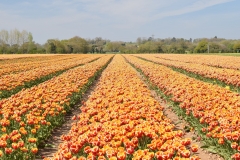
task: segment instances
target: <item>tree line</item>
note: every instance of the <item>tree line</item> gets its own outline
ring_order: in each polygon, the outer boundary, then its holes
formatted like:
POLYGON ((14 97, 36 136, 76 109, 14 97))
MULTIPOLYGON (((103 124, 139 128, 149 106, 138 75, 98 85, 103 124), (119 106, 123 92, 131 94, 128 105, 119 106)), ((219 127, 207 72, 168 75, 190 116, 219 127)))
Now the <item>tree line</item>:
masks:
POLYGON ((163 39, 151 37, 145 38, 140 37, 134 42, 112 41, 98 37, 91 39, 85 39, 78 36, 68 39, 64 40, 54 39, 49 39, 43 44, 39 44, 33 41, 33 37, 32 33, 25 30, 20 31, 16 29, 8 31, 6 30, 0 30, 0 54, 33 53, 105 53, 109 52, 128 53, 209 53, 233 53, 240 52, 240 40, 230 40, 222 38, 217 38, 217 36, 210 38, 189 39, 177 38, 167 38, 163 39))
POLYGON ((34 48, 35 46, 33 41, 33 37, 31 33, 32 32, 28 32, 25 30, 20 31, 16 29, 9 31, 5 30, 1 30, 0 33, 0 53, 32 53, 32 51, 36 48, 34 48))

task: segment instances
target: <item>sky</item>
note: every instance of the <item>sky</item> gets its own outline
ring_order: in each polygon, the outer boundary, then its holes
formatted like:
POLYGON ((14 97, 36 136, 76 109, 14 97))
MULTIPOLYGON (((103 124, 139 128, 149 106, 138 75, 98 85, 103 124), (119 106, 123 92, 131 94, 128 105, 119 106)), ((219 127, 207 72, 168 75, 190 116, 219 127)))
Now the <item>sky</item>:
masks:
POLYGON ((44 44, 49 39, 60 39, 58 40, 68 39, 77 36, 88 39, 93 39, 99 37, 113 41, 135 42, 138 37, 145 38, 151 37, 164 39, 173 37, 186 39, 205 38, 212 38, 216 36, 219 38, 234 39, 240 39, 240 0, 33 0, 1 0, 0 5, 0 30, 4 29, 9 31, 14 29, 25 30, 32 33, 33 39, 36 43, 44 44))

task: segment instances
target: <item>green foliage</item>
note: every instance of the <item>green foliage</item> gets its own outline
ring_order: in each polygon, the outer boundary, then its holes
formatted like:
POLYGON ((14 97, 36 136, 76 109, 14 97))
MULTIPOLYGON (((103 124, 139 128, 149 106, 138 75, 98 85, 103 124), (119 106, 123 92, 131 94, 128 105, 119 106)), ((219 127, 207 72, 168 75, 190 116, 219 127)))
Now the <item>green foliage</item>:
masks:
POLYGON ((107 50, 107 43, 111 41, 109 40, 105 40, 100 37, 96 37, 95 39, 87 39, 88 44, 89 48, 89 52, 92 53, 105 53, 107 50))
POLYGON ((222 50, 220 44, 216 43, 217 42, 213 42, 208 45, 212 46, 210 48, 210 53, 219 53, 220 52, 221 54, 222 50))
POLYGON ((125 45, 124 42, 108 42, 106 45, 106 50, 109 52, 119 52, 121 49, 122 51, 125 45))
POLYGON ((13 30, 8 31, 6 30, 1 30, 0 33, 0 54, 11 54, 34 53, 44 53, 45 51, 45 50, 42 45, 37 44, 33 41, 33 37, 31 33, 24 30, 20 32, 19 30, 15 29, 13 30))
POLYGON ((89 47, 87 41, 84 39, 77 36, 74 37, 70 39, 69 39, 68 43, 67 43, 70 48, 72 48, 72 53, 87 53, 89 51, 89 47))
POLYGON ((89 51, 89 47, 87 41, 84 39, 76 36, 68 40, 63 40, 61 41, 57 39, 49 39, 46 44, 46 52, 49 53, 87 53, 89 51))
POLYGON ((47 41, 47 45, 46 49, 47 53, 56 53, 56 42, 55 44, 56 40, 52 39, 50 39, 47 41))
POLYGON ((199 42, 197 46, 194 50, 196 51, 194 52, 201 53, 206 53, 208 49, 208 42, 205 40, 203 40, 199 42))
POLYGON ((240 52, 240 42, 238 42, 233 45, 233 49, 238 53, 240 52))
POLYGON ((145 38, 137 38, 136 42, 110 41, 97 36, 95 39, 84 39, 80 37, 76 36, 72 38, 64 40, 52 39, 48 39, 46 43, 42 45, 38 44, 33 41, 33 34, 24 30, 20 32, 17 29, 9 31, 5 30, 0 30, 0 54, 25 53, 104 53, 108 52, 123 53, 183 53, 207 53, 209 44, 209 49, 210 53, 236 53, 240 52, 240 40, 227 40, 216 36, 212 38, 208 39, 196 39, 188 38, 190 39, 176 38, 167 38, 163 39, 151 37, 145 38))

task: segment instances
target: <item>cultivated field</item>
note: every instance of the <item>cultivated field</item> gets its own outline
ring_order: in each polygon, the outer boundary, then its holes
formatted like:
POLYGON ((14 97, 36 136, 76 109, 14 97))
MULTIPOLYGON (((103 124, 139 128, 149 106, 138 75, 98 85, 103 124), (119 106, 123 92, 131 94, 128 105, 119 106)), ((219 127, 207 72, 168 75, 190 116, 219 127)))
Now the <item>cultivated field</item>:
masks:
POLYGON ((176 160, 187 159, 191 160, 228 159, 240 160, 240 57, 208 55, 146 54, 127 55, 95 54, 74 54, 72 55, 22 55, 0 56, 0 159, 7 160, 43 159, 48 160, 83 160, 88 159, 95 160, 164 160, 171 159, 176 160))

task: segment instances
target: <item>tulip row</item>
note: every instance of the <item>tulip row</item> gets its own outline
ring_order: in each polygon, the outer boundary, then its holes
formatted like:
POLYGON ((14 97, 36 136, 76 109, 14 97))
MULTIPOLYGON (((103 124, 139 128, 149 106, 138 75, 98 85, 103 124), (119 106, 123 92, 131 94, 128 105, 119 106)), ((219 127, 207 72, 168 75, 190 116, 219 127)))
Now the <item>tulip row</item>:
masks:
POLYGON ((153 84, 157 86, 171 101, 175 103, 184 114, 181 116, 186 116, 186 118, 195 128, 200 134, 205 135, 206 140, 208 144, 215 145, 219 148, 218 152, 222 152, 218 154, 220 154, 226 158, 229 158, 232 154, 236 159, 236 156, 240 156, 240 126, 239 128, 240 112, 239 108, 240 106, 240 98, 239 94, 230 91, 224 88, 218 87, 218 86, 203 82, 174 71, 167 67, 150 62, 142 60, 136 57, 127 55, 129 56, 125 56, 128 61, 143 72, 153 84))
MULTIPOLYGON (((79 57, 79 55, 60 55, 56 56, 52 55, 54 56, 33 57, 16 59, 6 60, 4 60, 0 61, 0 74, 1 76, 6 74, 15 73, 21 72, 33 69, 52 65, 57 62, 60 61, 66 61, 72 59, 78 59, 79 57)), ((82 57, 82 59, 90 56, 85 55, 81 55, 82 57)))
POLYGON ((216 82, 216 80, 220 81, 226 84, 227 85, 232 85, 234 89, 234 86, 238 88, 240 87, 240 72, 239 70, 219 68, 203 65, 202 64, 188 63, 177 61, 173 61, 162 59, 157 58, 149 55, 140 55, 139 57, 161 64, 167 66, 172 67, 183 70, 189 73, 192 73, 197 75, 201 75, 202 77, 209 78, 216 82))
MULTIPOLYGON (((46 57, 54 55, 52 54, 0 54, 0 60, 5 60, 18 59, 25 58, 40 57, 46 57)), ((54 54, 57 55, 62 55, 60 54, 54 54)))
POLYGON ((68 60, 55 62, 48 65, 43 66, 45 67, 40 67, 36 68, 26 71, 4 75, 0 77, 0 90, 10 90, 18 86, 20 86, 24 85, 24 82, 28 82, 47 75, 61 70, 65 70, 72 67, 89 62, 90 61, 97 58, 97 57, 101 57, 98 55, 96 56, 92 56, 88 58, 83 58, 82 56, 78 56, 78 58, 74 59, 70 59, 68 60))
POLYGON ((65 114, 69 109, 69 108, 76 103, 76 99, 79 100, 83 93, 95 78, 110 61, 112 54, 107 56, 104 56, 93 62, 69 70, 64 73, 45 82, 31 88, 23 90, 9 98, 0 101, 0 159, 12 160, 13 159, 33 159, 38 150, 37 146, 45 139, 49 136, 52 130, 63 123, 65 114))
POLYGON ((96 88, 86 102, 80 108, 82 113, 72 118, 76 121, 72 125, 72 127, 68 134, 61 137, 63 141, 59 146, 59 150, 55 153, 53 158, 45 158, 45 160, 69 160, 83 160, 87 159, 110 160, 148 160, 155 159, 159 160, 170 159, 178 160, 182 158, 188 158, 192 160, 200 159, 194 154, 199 150, 196 144, 191 145, 191 139, 187 138, 183 138, 184 132, 180 130, 176 130, 175 127, 167 117, 163 115, 163 107, 152 97, 150 92, 144 83, 140 80, 132 67, 126 62, 122 56, 117 55, 102 74, 96 88))
MULTIPOLYGON (((36 68, 32 70, 15 74, 10 74, 10 76, 13 75, 12 80, 17 78, 17 76, 23 76, 14 82, 14 86, 18 84, 19 85, 14 88, 10 90, 0 90, 0 100, 4 98, 7 98, 14 94, 18 93, 20 91, 25 88, 29 88, 33 86, 48 80, 63 73, 64 72, 70 69, 93 61, 98 59, 100 57, 98 56, 91 56, 87 58, 76 58, 76 60, 77 61, 68 59, 68 61, 62 62, 58 64, 60 65, 55 64, 51 66, 48 67, 36 68), (27 82, 24 82, 20 83, 19 79, 21 80, 25 79, 23 80, 27 82)), ((5 87, 13 83, 7 83, 7 84, 4 82, 8 82, 8 79, 7 79, 9 75, 5 75, 1 78, 0 79, 5 78, 5 81, 1 82, 0 83, 0 87, 1 85, 5 87)))
POLYGON ((163 59, 175 61, 178 61, 190 63, 204 64, 205 65, 217 67, 222 68, 226 68, 231 69, 240 70, 240 57, 232 56, 228 56, 210 55, 195 55, 173 54, 161 54, 155 56, 162 59, 163 59))

